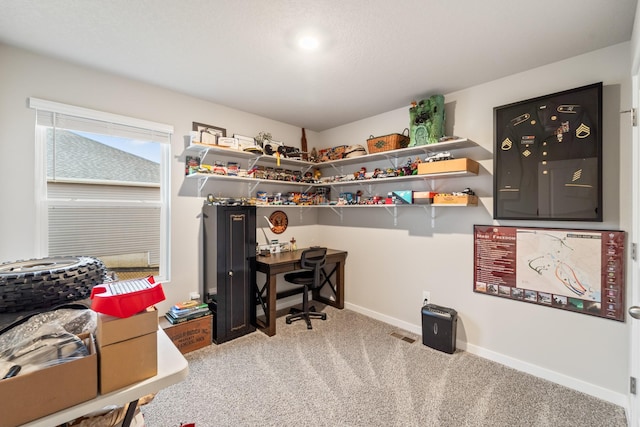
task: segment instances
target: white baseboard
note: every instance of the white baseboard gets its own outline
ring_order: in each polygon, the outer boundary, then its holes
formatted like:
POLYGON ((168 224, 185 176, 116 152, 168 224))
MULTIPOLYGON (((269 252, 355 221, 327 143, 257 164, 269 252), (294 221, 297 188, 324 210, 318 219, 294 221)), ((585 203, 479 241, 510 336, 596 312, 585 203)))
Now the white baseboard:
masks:
MULTIPOLYGON (((569 388, 595 397, 623 407, 628 415, 629 413, 629 401, 628 396, 554 371, 517 359, 471 344, 458 340, 455 345, 459 349, 506 366, 558 384, 569 388)), ((351 310, 372 318, 402 329, 422 336, 422 326, 409 323, 350 303, 345 303, 345 307, 351 310)))
POLYGON ((422 334, 421 328, 407 322, 401 321, 398 319, 388 316, 382 314, 347 302, 345 302, 345 308, 349 309, 353 311, 383 322, 410 332, 420 335, 422 334))

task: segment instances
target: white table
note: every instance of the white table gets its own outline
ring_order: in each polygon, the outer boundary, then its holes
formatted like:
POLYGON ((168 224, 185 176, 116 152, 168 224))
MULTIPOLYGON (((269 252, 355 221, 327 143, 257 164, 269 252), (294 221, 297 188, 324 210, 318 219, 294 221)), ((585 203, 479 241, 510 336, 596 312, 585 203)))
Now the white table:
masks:
POLYGON ((23 425, 23 427, 49 427, 62 424, 110 405, 123 405, 131 402, 127 415, 130 421, 138 399, 148 394, 157 392, 161 389, 182 381, 188 374, 188 362, 171 341, 163 330, 159 327, 157 335, 158 363, 157 375, 140 382, 104 395, 99 395, 95 398, 23 425))

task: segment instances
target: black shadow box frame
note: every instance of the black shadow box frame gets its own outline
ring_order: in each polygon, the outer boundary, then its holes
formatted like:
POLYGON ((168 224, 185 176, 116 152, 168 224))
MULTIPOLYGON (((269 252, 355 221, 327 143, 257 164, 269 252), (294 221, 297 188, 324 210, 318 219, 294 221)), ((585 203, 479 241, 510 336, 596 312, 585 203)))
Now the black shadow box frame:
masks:
POLYGON ((494 219, 513 220, 530 220, 603 221, 602 189, 602 82, 494 108, 494 219))

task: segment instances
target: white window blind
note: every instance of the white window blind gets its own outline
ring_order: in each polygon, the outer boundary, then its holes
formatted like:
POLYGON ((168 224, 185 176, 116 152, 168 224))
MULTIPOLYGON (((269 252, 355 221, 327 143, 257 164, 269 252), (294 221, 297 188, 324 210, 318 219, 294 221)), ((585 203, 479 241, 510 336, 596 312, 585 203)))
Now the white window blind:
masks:
POLYGON ((173 126, 154 122, 70 105, 40 99, 31 97, 29 101, 29 107, 37 110, 37 124, 50 127, 54 125, 53 120, 54 116, 62 122, 58 126, 62 129, 71 129, 111 135, 112 134, 127 137, 128 133, 146 135, 158 135, 157 139, 152 138, 147 140, 163 143, 168 143, 170 137, 173 133, 173 126))
POLYGON ((170 167, 169 163, 170 143, 173 128, 168 125, 32 98, 28 104, 36 110, 36 137, 37 151, 41 158, 37 180, 41 222, 41 249, 47 256, 68 255, 86 255, 113 260, 135 259, 138 267, 159 268, 161 279, 168 280, 170 167))

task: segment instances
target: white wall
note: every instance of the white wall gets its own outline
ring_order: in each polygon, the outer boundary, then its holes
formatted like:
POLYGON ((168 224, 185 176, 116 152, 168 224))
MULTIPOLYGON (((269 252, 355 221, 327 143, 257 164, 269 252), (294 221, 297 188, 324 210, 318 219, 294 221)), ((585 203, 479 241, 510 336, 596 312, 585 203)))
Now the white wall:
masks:
MULTIPOLYGON (((629 180, 629 129, 620 125, 618 112, 630 107, 629 47, 626 43, 451 94, 446 95, 449 132, 481 144, 469 154, 483 160, 479 177, 434 182, 434 189, 447 191, 471 186, 481 197, 481 206, 474 208, 407 209, 399 211, 395 227, 392 215, 384 209, 348 209, 340 216, 328 209, 289 215, 292 225, 281 239, 295 236, 301 246, 320 244, 348 250, 346 300, 348 306, 419 334, 422 290, 430 290, 433 302, 459 310, 458 338, 460 347, 623 405, 626 399, 628 355, 627 324, 473 293, 473 256, 472 225, 492 223, 492 187, 493 107, 603 80, 605 87, 604 123, 605 201, 604 223, 525 223, 543 226, 630 229, 629 180)), ((189 132, 192 120, 225 127, 229 133, 255 135, 263 129, 291 145, 299 145, 301 129, 149 85, 0 45, 0 94, 0 262, 32 257, 36 255, 34 229, 33 127, 36 113, 25 106, 30 96, 171 124, 176 131, 172 146, 172 282, 166 285, 167 303, 185 298, 199 287, 199 213, 202 199, 196 196, 195 188, 183 180, 182 135, 189 132)), ((308 131, 309 148, 364 143, 369 136, 400 132, 408 126, 408 107, 317 134, 308 131)))
MULTIPOLYGON (((33 173, 35 110, 27 108, 27 98, 34 97, 174 125, 175 133, 172 140, 171 201, 172 281, 164 286, 167 300, 158 307, 164 312, 172 302, 188 299, 190 292, 198 290, 200 281, 200 221, 198 216, 204 199, 197 196, 196 181, 184 181, 184 147, 183 136, 189 133, 193 121, 225 127, 229 136, 235 133, 252 136, 263 130, 271 132, 274 138, 290 145, 300 146, 301 129, 293 126, 207 102, 153 86, 41 56, 0 44, 0 61, 2 68, 0 81, 0 262, 38 257, 34 231, 36 220, 33 173)), ((308 215, 301 219, 295 216, 290 219, 293 225, 306 224, 294 231, 288 231, 280 238, 289 240, 293 234, 299 242, 312 241, 317 233, 316 215, 308 215)), ((316 143, 318 133, 306 131, 309 147, 316 143)), ((246 195, 247 189, 245 185, 238 195, 246 195)), ((258 231, 258 241, 263 242, 263 234, 258 231)), ((206 188, 216 194, 217 188, 206 188)))
MULTIPOLYGON (((458 345, 473 352, 625 406, 628 383, 628 345, 627 324, 610 320, 473 293, 473 224, 492 224, 492 159, 480 151, 482 170, 478 177, 435 182, 436 189, 453 190, 471 186, 481 197, 482 206, 475 208, 437 208, 433 227, 430 213, 413 209, 400 212, 396 228, 387 212, 357 212, 353 218, 342 217, 342 227, 332 227, 341 221, 321 213, 321 223, 332 224, 327 233, 327 245, 348 250, 346 299, 349 307, 417 332, 421 331, 420 303, 423 290, 430 290, 432 302, 455 308, 459 312, 458 345), (379 220, 375 228, 361 228, 370 223, 373 215, 379 220)), ((501 225, 512 225, 631 230, 630 188, 630 152, 631 128, 627 118, 618 113, 629 108, 631 103, 630 48, 628 42, 619 45, 511 76, 455 93, 446 94, 448 133, 474 140, 489 152, 493 152, 493 107, 602 81, 604 85, 603 107, 604 197, 604 223, 561 222, 501 221, 501 225)), ((379 135, 402 131, 409 122, 408 107, 322 132, 322 141, 349 144, 364 143, 370 134, 379 135)))

